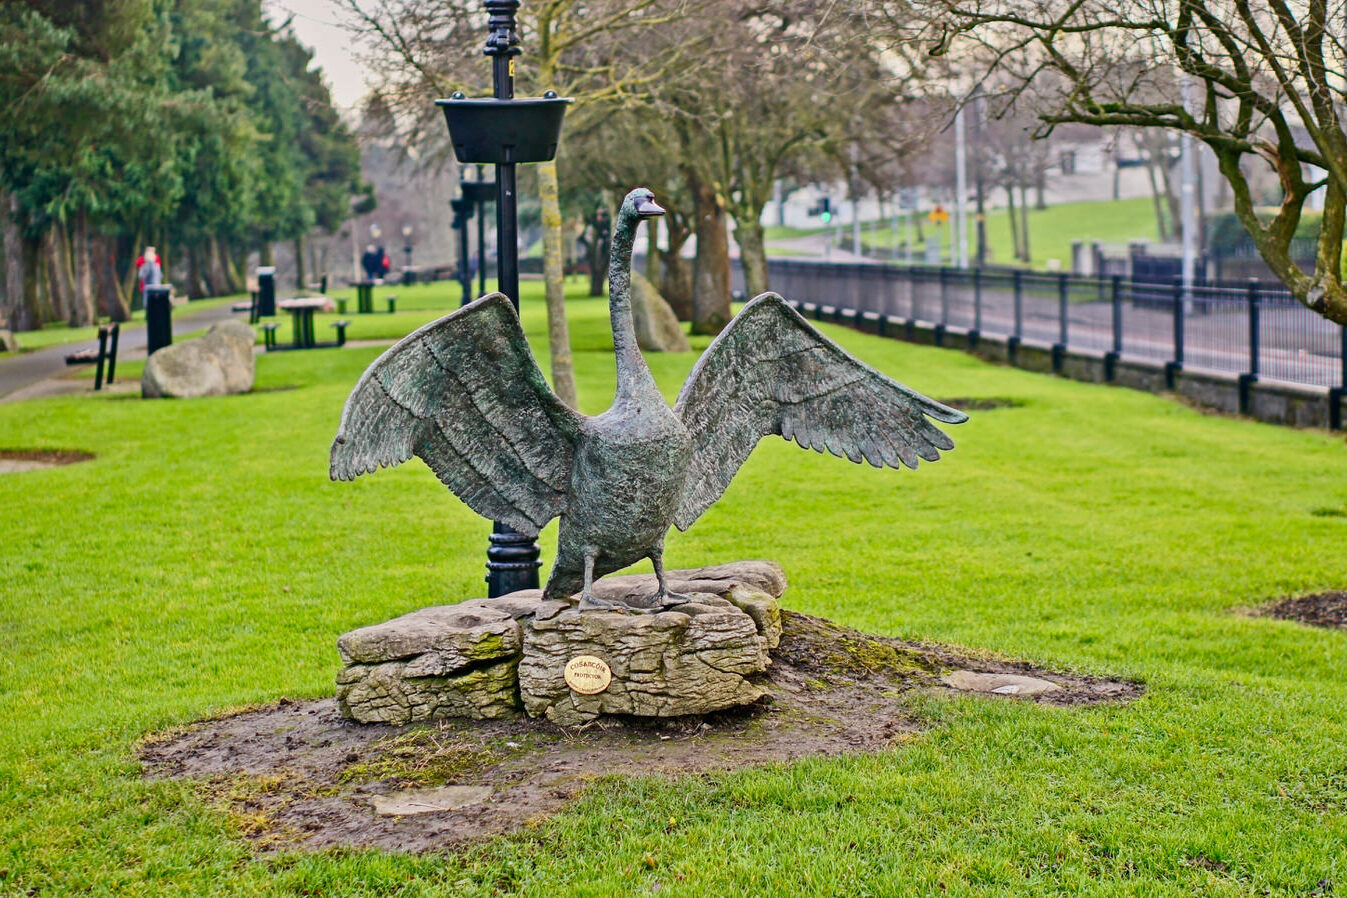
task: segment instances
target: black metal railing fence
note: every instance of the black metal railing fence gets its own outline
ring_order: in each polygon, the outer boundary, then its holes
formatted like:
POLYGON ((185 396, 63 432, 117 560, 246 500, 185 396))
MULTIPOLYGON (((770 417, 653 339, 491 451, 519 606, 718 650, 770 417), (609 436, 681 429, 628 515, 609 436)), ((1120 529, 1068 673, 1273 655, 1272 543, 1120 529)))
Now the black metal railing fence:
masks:
POLYGON ((1245 383, 1266 379, 1332 389, 1339 398, 1347 381, 1347 329, 1328 321, 1294 300, 1284 286, 1263 281, 1198 283, 1185 292, 1181 282, 1147 283, 1114 276, 1084 276, 1065 273, 945 268, 775 259, 768 262, 771 288, 793 302, 836 308, 880 318, 888 326, 924 323, 940 332, 950 329, 1052 347, 1054 351, 1083 350, 1115 359, 1135 359, 1159 364, 1172 372, 1187 368, 1230 374, 1245 383))

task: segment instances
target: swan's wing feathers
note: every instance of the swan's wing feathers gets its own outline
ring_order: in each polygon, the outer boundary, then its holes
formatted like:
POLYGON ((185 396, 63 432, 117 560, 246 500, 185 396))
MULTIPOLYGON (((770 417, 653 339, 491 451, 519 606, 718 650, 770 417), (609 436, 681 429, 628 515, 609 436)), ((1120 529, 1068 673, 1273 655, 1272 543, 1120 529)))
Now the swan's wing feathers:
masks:
POLYGON ((880 467, 917 466, 919 459, 934 461, 954 443, 927 418, 955 425, 968 419, 964 413, 931 400, 860 362, 815 329, 777 295, 768 293, 751 300, 703 355, 682 389, 675 408, 693 439, 692 461, 675 523, 684 530, 721 496, 760 438, 774 433, 808 448, 880 467))
POLYGON ((496 292, 414 332, 379 357, 363 375, 347 401, 331 454, 331 478, 342 481, 419 456, 451 491, 478 513, 532 536, 564 509, 574 447, 580 428, 580 416, 563 404, 551 391, 532 356, 509 299, 496 292))

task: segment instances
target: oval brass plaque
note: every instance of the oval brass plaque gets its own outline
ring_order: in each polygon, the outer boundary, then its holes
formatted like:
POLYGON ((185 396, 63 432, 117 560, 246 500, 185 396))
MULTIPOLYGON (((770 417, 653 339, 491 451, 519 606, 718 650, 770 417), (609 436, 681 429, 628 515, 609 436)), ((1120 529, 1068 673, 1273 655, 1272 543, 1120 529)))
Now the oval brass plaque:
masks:
POLYGON ((600 658, 590 655, 581 655, 571 659, 567 664, 564 671, 565 683, 576 693, 587 695, 597 694, 606 690, 611 683, 612 675, 609 665, 600 658))

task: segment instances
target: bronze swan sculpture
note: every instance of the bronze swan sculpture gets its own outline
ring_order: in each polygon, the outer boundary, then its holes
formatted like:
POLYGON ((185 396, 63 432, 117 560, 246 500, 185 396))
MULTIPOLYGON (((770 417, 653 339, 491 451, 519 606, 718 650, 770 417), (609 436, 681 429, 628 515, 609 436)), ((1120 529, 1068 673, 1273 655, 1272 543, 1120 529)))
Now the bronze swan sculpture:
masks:
POLYGON ((954 425, 967 420, 966 414, 929 399, 860 362, 815 329, 777 294, 766 292, 747 303, 695 364, 672 409, 666 404, 637 345, 631 309, 630 264, 636 229, 642 219, 663 213, 649 190, 639 188, 626 195, 615 223, 610 263, 610 312, 617 371, 617 395, 610 410, 591 418, 568 407, 551 391, 533 357, 509 298, 495 292, 417 330, 383 353, 363 374, 346 402, 331 453, 331 479, 345 480, 419 456, 452 492, 478 513, 534 537, 553 517, 561 517, 557 554, 543 597, 568 599, 580 590, 580 610, 615 607, 592 593, 592 580, 650 557, 658 579, 658 591, 643 608, 656 609, 682 600, 668 592, 662 561, 664 539, 671 524, 685 530, 720 497, 759 439, 773 433, 808 448, 880 467, 916 466, 919 459, 934 461, 954 443, 926 417, 954 425))

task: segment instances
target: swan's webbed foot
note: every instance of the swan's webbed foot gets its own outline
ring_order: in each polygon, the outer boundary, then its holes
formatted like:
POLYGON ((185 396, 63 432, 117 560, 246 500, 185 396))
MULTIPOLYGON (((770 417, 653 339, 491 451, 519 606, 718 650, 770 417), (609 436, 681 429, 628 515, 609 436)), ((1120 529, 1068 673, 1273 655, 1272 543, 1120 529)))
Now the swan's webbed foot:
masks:
POLYGON ((624 603, 599 598, 590 590, 586 589, 581 595, 577 608, 578 612, 599 610, 614 611, 628 611, 633 610, 624 603))
POLYGON ((665 610, 694 601, 692 596, 670 592, 662 561, 662 546, 651 551, 649 555, 653 565, 658 584, 658 591, 650 598, 641 604, 641 610, 649 613, 665 610))
POLYGON ((584 556, 584 585, 577 607, 578 612, 593 611, 619 611, 628 612, 632 610, 628 605, 618 602, 597 597, 593 590, 593 575, 595 563, 599 553, 598 547, 593 546, 585 546, 583 550, 584 556))

